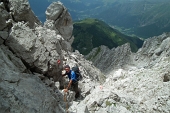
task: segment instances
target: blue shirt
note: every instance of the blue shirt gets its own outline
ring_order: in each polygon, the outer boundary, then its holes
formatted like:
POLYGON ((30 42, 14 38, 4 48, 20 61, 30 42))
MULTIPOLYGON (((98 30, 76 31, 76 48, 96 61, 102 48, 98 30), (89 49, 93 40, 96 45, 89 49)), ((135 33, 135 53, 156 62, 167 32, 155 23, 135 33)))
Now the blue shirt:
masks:
POLYGON ((69 80, 77 81, 75 72, 71 70, 69 71, 71 72, 67 73, 69 80))

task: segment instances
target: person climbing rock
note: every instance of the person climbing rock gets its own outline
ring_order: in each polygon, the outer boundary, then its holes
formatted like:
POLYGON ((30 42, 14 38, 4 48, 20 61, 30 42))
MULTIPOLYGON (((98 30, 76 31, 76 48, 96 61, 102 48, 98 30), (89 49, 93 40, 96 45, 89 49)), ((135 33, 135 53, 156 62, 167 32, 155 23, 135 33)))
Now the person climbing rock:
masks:
POLYGON ((77 98, 81 95, 80 94, 78 87, 78 82, 77 77, 74 71, 71 70, 69 65, 66 65, 64 68, 64 70, 67 72, 61 76, 63 76, 67 75, 69 79, 69 81, 68 85, 64 90, 66 93, 72 86, 74 93, 75 91, 75 98, 77 98))

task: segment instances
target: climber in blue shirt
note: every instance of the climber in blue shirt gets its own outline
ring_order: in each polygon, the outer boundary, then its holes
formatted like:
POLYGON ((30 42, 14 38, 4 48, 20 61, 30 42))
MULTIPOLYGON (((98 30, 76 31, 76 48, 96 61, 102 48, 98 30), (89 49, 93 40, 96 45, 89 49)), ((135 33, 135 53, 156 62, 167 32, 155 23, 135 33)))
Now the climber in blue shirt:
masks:
POLYGON ((67 75, 69 79, 69 81, 68 85, 64 90, 66 93, 70 87, 71 86, 76 94, 75 93, 75 98, 78 98, 80 94, 78 88, 78 83, 75 72, 71 70, 70 71, 70 66, 68 65, 67 64, 64 68, 64 69, 66 72, 63 76, 67 75))
MULTIPOLYGON (((69 80, 76 81, 76 76, 75 72, 70 70, 67 74, 68 74, 68 76, 69 80)), ((67 70, 66 68, 65 70, 67 70)))

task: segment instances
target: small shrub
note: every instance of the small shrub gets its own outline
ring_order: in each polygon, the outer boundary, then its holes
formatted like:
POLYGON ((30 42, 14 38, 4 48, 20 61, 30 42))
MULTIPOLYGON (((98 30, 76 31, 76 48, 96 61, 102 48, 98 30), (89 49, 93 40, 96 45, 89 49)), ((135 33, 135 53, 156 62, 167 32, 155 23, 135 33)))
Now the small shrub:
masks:
POLYGON ((107 100, 106 102, 106 106, 111 106, 113 104, 111 102, 107 100))

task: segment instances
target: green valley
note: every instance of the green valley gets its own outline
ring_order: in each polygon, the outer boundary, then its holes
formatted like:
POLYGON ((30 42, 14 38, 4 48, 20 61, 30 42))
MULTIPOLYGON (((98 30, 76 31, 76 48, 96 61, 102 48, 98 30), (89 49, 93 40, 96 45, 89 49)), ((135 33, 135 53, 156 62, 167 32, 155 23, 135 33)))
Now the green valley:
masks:
POLYGON ((136 37, 133 37, 125 35, 115 29, 114 29, 108 25, 104 22, 100 20, 96 19, 83 19, 85 20, 77 21, 75 22, 73 26, 74 26, 73 34, 75 38, 73 43, 72 45, 73 49, 78 50, 79 50, 80 53, 85 55, 89 53, 93 48, 98 47, 101 45, 104 45, 110 48, 110 49, 126 43, 130 43, 132 51, 134 52, 136 51, 142 46, 143 42, 142 40, 136 37))

